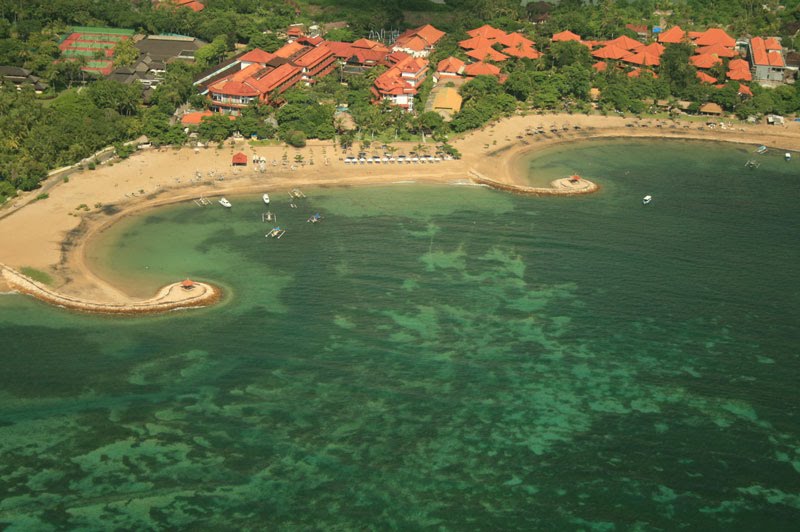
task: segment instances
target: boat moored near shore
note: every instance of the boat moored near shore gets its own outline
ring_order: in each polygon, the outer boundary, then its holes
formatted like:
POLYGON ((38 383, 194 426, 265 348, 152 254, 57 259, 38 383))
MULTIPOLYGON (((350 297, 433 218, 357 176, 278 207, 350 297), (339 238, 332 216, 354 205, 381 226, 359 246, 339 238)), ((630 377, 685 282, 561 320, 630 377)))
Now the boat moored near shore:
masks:
POLYGON ((232 206, 231 202, 224 197, 223 197, 219 199, 219 204, 226 208, 231 208, 232 206))

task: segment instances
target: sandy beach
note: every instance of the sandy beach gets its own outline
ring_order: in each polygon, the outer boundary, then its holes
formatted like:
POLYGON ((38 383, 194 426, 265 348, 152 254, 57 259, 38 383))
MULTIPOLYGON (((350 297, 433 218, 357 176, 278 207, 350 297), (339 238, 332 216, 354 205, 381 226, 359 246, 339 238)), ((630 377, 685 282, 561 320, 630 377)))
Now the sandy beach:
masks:
MULTIPOLYGON (((223 147, 143 149, 128 159, 98 166, 96 170, 79 172, 48 187, 48 199, 34 200, 41 190, 25 193, 0 210, 0 263, 18 274, 24 266, 48 273, 54 279, 47 290, 86 304, 125 306, 156 304, 139 301, 94 273, 85 259, 85 243, 116 221, 154 207, 206 197, 215 202, 221 195, 273 193, 284 192, 296 187, 359 186, 398 182, 481 183, 518 193, 540 194, 563 194, 590 193, 603 183, 556 181, 547 189, 529 187, 520 168, 520 160, 548 146, 590 138, 651 137, 716 140, 760 145, 787 150, 800 150, 800 123, 791 122, 785 126, 745 125, 709 118, 717 124, 712 129, 701 122, 674 122, 666 120, 558 114, 532 115, 509 117, 451 142, 462 153, 462 159, 420 164, 345 165, 343 152, 331 142, 311 142, 302 150, 280 146, 250 146, 246 141, 226 142, 223 147), (249 157, 247 167, 231 167, 231 156, 240 151, 249 157), (263 174, 252 163, 253 156, 267 160, 263 174)), ((393 143, 400 153, 413 151, 419 143, 393 143)), ((0 280, 0 291, 15 288, 0 280)))

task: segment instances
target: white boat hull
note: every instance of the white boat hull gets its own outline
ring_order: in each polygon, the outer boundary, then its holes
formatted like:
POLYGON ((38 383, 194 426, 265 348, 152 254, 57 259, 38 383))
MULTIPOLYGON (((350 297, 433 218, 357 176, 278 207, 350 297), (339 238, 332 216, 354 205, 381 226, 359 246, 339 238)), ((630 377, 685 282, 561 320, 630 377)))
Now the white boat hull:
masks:
POLYGON ((265 193, 265 194, 262 195, 262 198, 265 204, 268 205, 269 205, 270 201, 269 195, 265 193))

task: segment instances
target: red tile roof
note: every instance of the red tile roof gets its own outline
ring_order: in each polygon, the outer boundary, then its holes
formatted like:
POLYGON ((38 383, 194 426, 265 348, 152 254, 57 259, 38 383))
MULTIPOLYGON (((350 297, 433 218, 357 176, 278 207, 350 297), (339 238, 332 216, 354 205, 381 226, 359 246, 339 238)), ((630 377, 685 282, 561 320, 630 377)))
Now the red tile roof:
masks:
POLYGON ((749 86, 745 85, 744 85, 740 83, 739 85, 738 94, 741 95, 753 96, 753 94, 749 86))
POLYGON ((482 62, 476 62, 465 66, 464 74, 469 77, 473 77, 481 75, 486 75, 498 77, 500 74, 500 69, 494 65, 482 62))
POLYGON ((698 79, 702 82, 710 84, 715 84, 718 80, 714 77, 709 75, 704 72, 702 72, 698 71, 696 75, 698 79))
POLYGON ((722 63, 721 59, 717 56, 712 54, 703 54, 690 57, 690 62, 695 66, 699 68, 710 68, 717 64, 722 63))
POLYGON ((628 29, 637 33, 647 33, 649 29, 648 26, 643 24, 639 25, 629 23, 624 26, 628 29))
POLYGON ((285 59, 289 59, 295 57, 303 52, 303 50, 307 48, 303 45, 295 41, 296 42, 289 43, 280 48, 274 52, 274 55, 285 59))
POLYGON ((699 46, 707 46, 717 44, 728 47, 735 47, 736 41, 723 30, 719 28, 710 28, 695 39, 695 43, 699 46))
POLYGON ((215 114, 207 110, 205 111, 188 113, 183 115, 181 118, 182 125, 197 125, 201 123, 203 118, 215 114))
POLYGON ((464 49, 479 49, 492 46, 496 41, 492 39, 488 39, 482 36, 478 36, 463 40, 458 42, 459 46, 464 49))
POLYGON ((465 66, 465 62, 457 58, 451 56, 439 62, 437 66, 437 72, 440 72, 456 74, 460 73, 462 68, 465 66))
POLYGON ((623 35, 612 40, 607 41, 603 44, 607 45, 605 46, 614 45, 627 50, 631 51, 640 48, 644 46, 644 44, 629 37, 623 35))
POLYGON ((769 51, 768 54, 769 62, 770 66, 779 67, 784 67, 785 63, 782 54, 778 51, 769 51))
POLYGON ((288 63, 285 63, 257 79, 257 86, 262 94, 267 94, 278 88, 300 72, 300 68, 288 63))
POLYGON ((656 42, 654 42, 649 44, 642 47, 641 49, 637 50, 637 52, 645 52, 655 54, 659 56, 662 55, 665 50, 664 46, 656 42))
POLYGON ((382 44, 382 43, 364 38, 356 40, 352 43, 352 47, 365 49, 382 51, 388 53, 390 49, 382 44))
POLYGON ((239 57, 239 61, 244 62, 260 63, 265 64, 271 60, 275 57, 275 55, 260 49, 256 48, 239 57))
POLYGON ((752 81, 752 74, 748 66, 742 68, 738 68, 730 69, 726 74, 728 78, 732 80, 743 81, 752 81))
POLYGON ((496 40, 505 46, 510 47, 517 47, 521 45, 524 46, 531 47, 536 43, 530 39, 517 32, 512 32, 496 40))
POLYGON ((598 72, 603 72, 607 70, 608 66, 609 65, 605 62, 603 61, 599 61, 595 63, 591 66, 598 72))
POLYGON ((767 51, 766 43, 764 39, 760 37, 753 37, 750 42, 753 57, 751 59, 755 65, 763 66, 784 67, 785 63, 781 53, 778 51, 767 51))
POLYGON ((541 53, 529 46, 519 45, 517 46, 504 48, 501 52, 507 55, 519 58, 538 59, 543 55, 541 53))
POLYGON ((323 62, 333 55, 332 51, 326 47, 322 46, 313 48, 293 61, 294 65, 304 68, 311 68, 323 62))
POLYGON ((506 60, 508 56, 490 47, 486 47, 484 48, 467 51, 466 55, 479 61, 482 61, 488 58, 488 59, 499 62, 506 60))
POLYGON ((733 70, 742 69, 749 70, 750 66, 748 62, 743 59, 740 58, 736 59, 732 59, 728 64, 729 70, 733 70))
POLYGON ((436 44, 446 33, 442 31, 429 24, 426 24, 414 30, 415 33, 426 41, 432 46, 436 44))
POLYGON ((487 24, 475 29, 467 31, 467 34, 473 37, 481 37, 492 40, 498 40, 506 36, 506 32, 493 27, 487 24))
POLYGON ((408 30, 401 34, 394 43, 393 47, 406 48, 416 51, 422 51, 435 45, 446 33, 441 31, 429 24, 417 28, 408 30))
POLYGON ((695 51, 696 54, 706 54, 704 53, 713 54, 722 57, 731 58, 736 57, 737 53, 731 48, 723 46, 719 44, 714 44, 712 45, 699 47, 695 51))
POLYGON ((625 49, 615 45, 608 45, 591 53, 593 57, 604 59, 621 59, 626 56, 631 52, 625 49))
POLYGON ((568 30, 557 33, 552 36, 552 41, 556 42, 573 41, 580 41, 582 37, 568 30))
POLYGON ((658 54, 641 51, 640 52, 631 54, 623 57, 623 61, 634 64, 645 66, 658 66, 660 63, 660 59, 658 54))
POLYGON ((683 41, 686 36, 686 32, 682 30, 679 26, 675 26, 665 31, 660 33, 658 37, 658 42, 663 43, 679 43, 683 41))

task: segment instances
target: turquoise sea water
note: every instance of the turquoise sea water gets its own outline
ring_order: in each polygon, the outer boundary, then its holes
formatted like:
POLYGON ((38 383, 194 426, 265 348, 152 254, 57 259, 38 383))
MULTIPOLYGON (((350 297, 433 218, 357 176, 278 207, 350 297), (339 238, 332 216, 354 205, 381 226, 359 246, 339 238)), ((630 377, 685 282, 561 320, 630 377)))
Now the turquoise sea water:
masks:
POLYGON ((554 148, 531 161, 532 181, 579 173, 602 184, 597 195, 569 198, 527 198, 475 187, 403 185, 375 188, 309 190, 296 211, 275 193, 272 207, 288 234, 280 240, 265 239, 259 198, 232 198, 234 208, 169 207, 115 225, 90 252, 105 276, 153 288, 184 277, 215 281, 227 290, 219 307, 138 318, 81 315, 56 309, 21 296, 0 296, 0 526, 14 530, 183 528, 225 530, 253 529, 644 530, 792 530, 800 518, 800 407, 798 402, 800 290, 797 283, 800 167, 773 153, 758 157, 759 169, 744 168, 753 147, 671 141, 597 141, 554 148), (315 211, 325 216, 319 225, 304 222, 315 211), (643 194, 654 195, 651 206, 640 205, 643 194))

